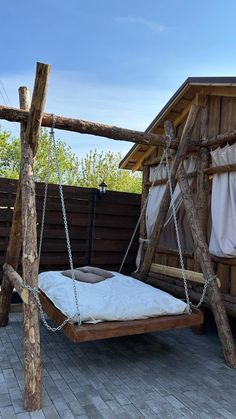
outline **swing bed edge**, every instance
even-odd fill
[[[194,327],[199,326],[203,324],[203,315],[201,310],[193,308],[192,313],[187,313],[175,315],[167,315],[143,319],[124,321],[106,321],[94,324],[84,323],[79,326],[71,321],[66,324],[62,329],[63,332],[71,342],[82,342],[106,339],[110,338],[155,332],[166,330]],[[61,324],[67,318],[41,290],[40,296],[40,300],[44,310],[53,322],[57,325]]]

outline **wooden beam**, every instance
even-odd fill
[[[73,342],[81,342],[112,338],[120,336],[126,336],[165,330],[187,327],[198,326],[203,323],[203,316],[200,310],[194,309],[191,314],[187,313],[176,315],[161,316],[152,318],[123,321],[106,321],[95,324],[83,324],[79,327],[74,324],[68,323],[63,327],[62,332]],[[66,319],[62,312],[57,309],[44,293],[41,293],[40,298],[42,304],[46,312],[56,325],[60,324]]]
[[[155,223],[152,235],[149,241],[148,245],[140,271],[137,276],[144,280],[149,272],[155,251],[157,245],[162,231],[163,229],[167,213],[169,209],[171,199],[168,184],[166,188]],[[189,142],[191,138],[191,133],[199,111],[199,105],[192,105],[190,109],[188,117],[181,137],[180,143],[171,168],[171,180],[173,191],[175,187],[177,182],[176,178],[176,174],[180,163],[185,158],[188,148]],[[166,134],[170,134],[167,131]]]
[[[132,171],[133,173],[140,168],[145,161],[150,155],[151,157],[151,154],[155,152],[156,148],[157,147],[152,146],[150,147],[149,147],[147,151],[143,153],[143,154],[132,167]]]
[[[55,115],[56,122],[55,124],[55,128],[63,130],[71,131],[98,136],[120,141],[127,141],[147,145],[166,145],[166,141],[165,136],[158,134],[154,134],[146,132],[142,132],[99,123],[77,119],[68,118],[61,116]],[[14,108],[4,106],[0,106],[0,119],[3,119],[14,122],[26,122],[30,112]],[[52,115],[50,114],[44,113],[42,119],[42,126],[47,127],[52,127]],[[171,145],[171,148],[178,148],[178,140],[174,139]]]
[[[24,283],[34,288],[38,288],[38,267],[37,244],[37,230],[36,226],[37,218],[36,214],[34,172],[34,158],[37,148],[43,114],[49,75],[50,66],[45,64],[37,63],[36,74],[31,106],[28,115],[27,127],[22,147],[22,176],[21,180],[22,200],[22,224],[23,240],[22,259],[23,277]],[[29,304],[24,304],[24,368],[25,382],[24,401],[25,409],[29,411],[37,410],[41,409],[42,401],[41,365],[40,348],[39,318],[38,307],[32,294],[29,294]]]
[[[149,192],[149,188],[147,185],[149,179],[150,171],[150,167],[146,166],[145,165],[143,169],[142,184],[142,188],[141,207],[141,213],[143,210],[143,208],[146,203],[148,196]],[[142,217],[140,221],[140,237],[142,238],[146,238],[147,234],[146,227],[146,208],[143,213]]]
[[[6,263],[11,265],[15,270],[17,270],[22,244],[22,232],[21,211],[22,207],[21,202],[21,173],[20,178],[17,187],[16,197],[14,206],[12,222],[8,245],[6,255]],[[11,283],[5,275],[3,275],[3,279],[1,287],[0,300],[0,326],[6,326],[9,320],[9,316],[13,287]],[[29,109],[30,101],[30,97],[29,90],[25,87],[21,87],[19,90],[19,96],[20,108],[27,110]],[[24,136],[26,126],[23,122],[21,125],[21,144],[22,144]]]
[[[219,134],[213,137],[207,138],[206,138],[202,141],[201,146],[205,147],[209,147],[209,148],[226,144],[228,142],[235,142],[236,140],[236,129],[235,131],[229,132],[227,132],[223,134]]]
[[[146,187],[157,186],[164,185],[168,183],[168,179],[166,178],[162,178],[164,179],[159,179],[153,182],[155,183],[153,183],[150,181],[146,182]],[[195,171],[187,173],[187,177],[189,178],[193,178],[197,176],[197,172]]]
[[[204,92],[206,95],[215,96],[235,97],[236,97],[236,86],[220,86],[214,85],[216,86],[211,86],[204,88]]]
[[[209,209],[208,202],[210,190],[209,179],[205,173],[205,169],[209,167],[210,161],[210,154],[208,149],[200,147],[198,155],[197,183],[196,188],[196,209],[197,215],[203,231],[206,242],[207,242],[207,237],[208,219]],[[205,101],[204,105],[201,110],[200,123],[200,133],[201,143],[207,136],[208,131],[209,111],[209,97],[205,97]],[[199,271],[200,269],[200,265],[196,254],[194,254],[194,270]]]
[[[187,104],[181,113],[173,120],[173,124],[175,128],[186,118],[192,105],[198,105],[202,106],[202,95],[201,95],[197,93],[196,94],[193,100],[188,102]],[[132,172],[134,172],[139,169],[143,162],[155,151],[155,147],[150,147],[147,151],[143,153],[143,156],[141,156],[132,168]],[[189,150],[194,151],[198,150],[198,144],[194,141],[193,140],[191,145],[190,143]],[[174,150],[176,150],[176,147],[173,147]]]
[[[204,235],[194,204],[191,189],[189,185],[184,167],[181,165],[178,170],[177,174],[178,178],[178,182],[182,193],[183,201],[194,241],[196,252],[204,277],[206,281],[215,276],[207,244]],[[222,348],[226,362],[231,368],[236,368],[236,355],[234,343],[227,317],[222,296],[216,284],[216,281],[212,280],[208,286],[208,296],[210,305],[214,315]]]
[[[219,173],[236,172],[236,164],[230,164],[226,165],[210,167],[204,169],[204,173],[207,175],[211,175]]]
[[[23,280],[19,274],[14,270],[12,266],[6,263],[3,265],[3,269],[4,273],[10,282],[13,288],[15,288],[17,292],[20,296],[22,300],[25,304],[28,304],[29,302],[29,293],[28,289],[24,288],[23,285]]]
[[[150,272],[153,272],[157,274],[168,275],[166,276],[182,279],[182,272],[181,268],[174,267],[155,263],[152,263],[151,267]],[[191,282],[203,284],[206,282],[202,273],[189,270],[185,270],[186,279]],[[216,278],[216,281],[219,288],[220,288],[221,284],[219,278]]]

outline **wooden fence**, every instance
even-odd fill
[[[118,270],[124,255],[138,218],[140,209],[140,195],[120,192],[107,191],[101,198],[97,189],[63,186],[74,264],[78,266],[90,264],[112,270]],[[43,244],[40,265],[40,270],[60,270],[67,269],[69,264],[59,193],[57,185],[49,185]],[[8,179],[0,178],[0,279],[2,275],[2,265],[5,260],[5,256],[10,230],[16,191],[17,181]],[[38,237],[39,235],[42,213],[44,190],[44,184],[37,183],[36,188],[36,203],[38,218]],[[130,272],[134,269],[138,242],[137,237],[131,248],[123,270],[124,274]]]

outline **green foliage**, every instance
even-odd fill
[[[138,193],[141,193],[141,177],[140,173],[132,174],[130,171],[119,169],[119,163],[122,158],[122,153],[112,153],[111,151],[98,153],[97,150],[90,150],[80,162],[79,179],[79,185],[87,187],[98,187],[99,183],[104,180],[110,190]]]
[[[61,175],[63,184],[77,186],[98,188],[99,183],[104,180],[110,190],[123,191],[137,193],[141,193],[141,177],[139,173],[133,174],[126,170],[118,169],[119,163],[122,158],[121,153],[104,152],[98,153],[97,150],[90,150],[83,159],[79,161],[77,157],[66,143],[61,140],[57,140],[57,151]],[[0,132],[0,177],[18,179],[20,170],[20,140],[11,136],[11,132]],[[46,130],[42,130],[35,162],[35,179],[40,182],[44,182],[48,171],[48,178],[50,183],[58,183],[58,179],[55,167],[55,163],[53,155],[53,145],[52,140]],[[49,163],[46,162],[49,155]]]
[[[16,179],[19,175],[20,165],[20,143],[19,139],[11,138],[11,134],[8,132],[0,132],[0,176],[3,177]]]

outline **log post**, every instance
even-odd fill
[[[156,247],[158,243],[165,221],[166,217],[170,204],[171,199],[169,190],[169,186],[167,185],[160,207],[159,212],[157,216],[152,235],[149,242],[140,271],[134,276],[141,278],[139,279],[145,280],[149,271],[152,262]],[[200,107],[198,105],[192,104],[188,116],[181,138],[178,149],[172,164],[171,169],[171,182],[174,191],[177,182],[176,177],[177,170],[182,160],[185,157],[191,137],[191,133],[199,111]],[[170,130],[170,136],[172,137],[171,125],[169,123],[166,128]]]
[[[12,222],[10,234],[9,241],[6,254],[6,263],[12,266],[16,270],[17,270],[22,244],[22,235],[21,208],[22,210],[21,201],[21,172],[20,174],[17,189]],[[13,286],[8,279],[4,273],[3,280],[1,289],[0,300],[0,326],[5,326],[8,324],[11,301],[12,294],[13,290]],[[29,90],[25,87],[20,87],[19,92],[19,96],[20,108],[25,110],[29,110],[30,103],[30,99]],[[22,145],[26,125],[25,123],[21,123],[21,132],[20,136]]]
[[[197,215],[203,231],[206,242],[207,242],[207,236],[208,218],[209,210],[208,206],[209,192],[209,179],[204,170],[209,167],[210,161],[210,157],[209,150],[201,146],[198,155],[197,183],[196,202],[196,209]],[[204,105],[201,110],[200,131],[200,142],[204,141],[207,137],[208,132],[209,110],[209,97],[206,96]],[[194,251],[194,271],[200,271],[200,265],[196,254]]]
[[[148,186],[150,171],[150,167],[144,164],[143,169],[142,184],[142,188],[141,207],[141,213],[142,211],[144,206],[146,202],[149,192],[149,186]],[[146,228],[146,210],[144,210],[143,215],[140,221],[140,237],[145,239],[147,235]]]
[[[204,235],[203,230],[194,205],[192,192],[187,179],[186,172],[182,164],[178,169],[177,176],[179,185],[181,190],[186,212],[191,229],[196,250],[196,254],[198,258],[205,280],[215,276],[208,248]],[[236,355],[234,343],[227,316],[222,296],[215,281],[213,279],[208,286],[208,298],[217,326],[218,332],[226,362],[231,368],[236,368]]]
[[[37,148],[44,108],[49,74],[50,66],[45,64],[37,63],[36,75],[32,100],[25,134],[22,149],[22,177],[21,181],[22,199],[22,228],[23,242],[22,257],[23,277],[24,283],[34,288],[38,288],[38,267],[37,244],[36,213],[35,194],[34,171],[34,158]],[[31,292],[29,296],[29,304],[24,304],[24,366],[25,384],[24,401],[25,409],[29,411],[38,410],[41,408],[42,397],[41,392],[41,369],[40,346],[39,319],[38,308]]]

